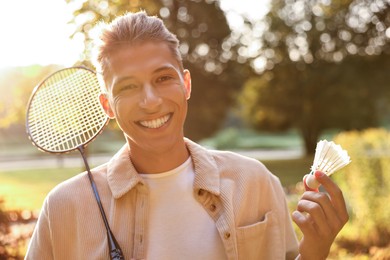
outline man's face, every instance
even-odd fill
[[[183,127],[187,111],[187,101],[190,97],[191,87],[191,79],[188,71],[181,72],[178,62],[174,59],[166,43],[158,43],[151,42],[130,46],[122,46],[111,55],[109,61],[109,71],[105,81],[109,93],[100,97],[101,102],[108,115],[116,120],[133,149],[146,152],[164,152],[175,147],[183,142]]]

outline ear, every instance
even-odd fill
[[[185,69],[183,72],[184,80],[184,86],[186,93],[186,99],[189,100],[191,95],[191,76],[189,70]]]
[[[109,101],[107,95],[108,94],[101,93],[99,96],[99,100],[101,105],[108,117],[112,119],[116,117],[115,116],[110,106]]]

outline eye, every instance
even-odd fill
[[[160,83],[162,83],[170,80],[174,78],[173,77],[168,75],[163,75],[165,76],[162,76],[158,78],[157,77],[157,82]]]
[[[125,85],[121,87],[120,86],[120,91],[129,90],[137,88],[137,85],[135,84],[127,84]]]

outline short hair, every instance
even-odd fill
[[[111,23],[106,23],[102,22],[97,25],[96,29],[98,29],[94,43],[94,49],[93,62],[99,74],[105,79],[106,72],[109,68],[108,64],[110,54],[115,51],[118,47],[152,41],[157,42],[165,42],[169,48],[173,56],[177,61],[180,67],[181,71],[183,71],[183,67],[182,58],[179,49],[179,41],[176,36],[168,30],[160,18],[153,16],[149,16],[143,11],[133,13],[127,13],[114,19]]]

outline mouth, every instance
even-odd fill
[[[141,126],[152,129],[156,129],[161,127],[166,124],[169,120],[171,118],[172,114],[171,113],[166,115],[165,115],[159,118],[151,120],[140,121],[138,122]]]

